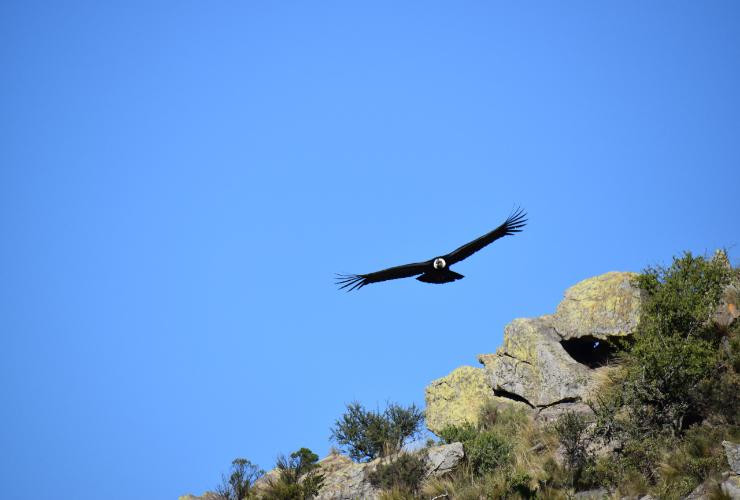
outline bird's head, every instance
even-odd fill
[[[438,270],[443,269],[446,267],[446,263],[444,259],[440,257],[434,260],[433,265],[434,269]]]

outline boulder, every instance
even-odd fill
[[[378,497],[378,492],[367,479],[367,474],[376,467],[379,460],[367,463],[356,463],[344,455],[332,454],[319,462],[321,472],[325,474],[324,483],[315,500],[333,500],[363,498],[374,499]]]
[[[469,366],[462,366],[452,371],[449,375],[433,381],[425,390],[426,412],[426,426],[434,433],[439,434],[446,426],[453,425],[459,426],[467,422],[473,425],[478,424],[482,408],[491,402],[502,404],[512,404],[511,400],[497,397],[493,394],[483,369]],[[521,403],[515,402],[514,404],[525,406]]]
[[[740,444],[729,442],[731,441],[722,441],[722,445],[725,451],[726,458],[732,472],[736,474],[740,474]]]
[[[710,497],[710,493],[713,488],[717,486],[717,484],[710,481],[705,481],[699,485],[687,496],[682,500],[704,500]]]
[[[588,398],[606,378],[608,372],[609,338],[630,335],[638,324],[642,292],[632,284],[635,273],[621,272],[610,272],[580,282],[567,290],[563,301],[558,305],[555,314],[532,318],[515,319],[505,327],[503,344],[496,353],[479,356],[479,361],[484,365],[488,383],[496,394],[525,402],[541,411],[556,405],[572,405]],[[576,410],[588,411],[581,402]],[[550,410],[554,416],[559,412]]]
[[[427,464],[427,477],[440,477],[453,471],[464,457],[464,451],[462,443],[457,442],[450,444],[432,447],[427,450],[426,460]]]
[[[740,475],[732,475],[721,483],[721,489],[723,493],[733,500],[740,500]]]
[[[376,500],[379,496],[380,492],[372,486],[368,477],[370,473],[376,469],[379,464],[386,464],[398,458],[399,454],[384,458],[379,458],[369,462],[361,463],[354,462],[346,456],[337,453],[333,453],[318,462],[321,472],[324,476],[323,486],[314,500],[347,500],[360,498],[370,500]],[[460,442],[421,449],[413,453],[421,454],[426,464],[426,478],[439,477],[453,471],[464,457],[463,446]],[[266,487],[270,477],[277,477],[277,470],[272,470],[257,481],[254,488],[258,491]]]
[[[559,402],[574,401],[582,396],[589,383],[589,368],[575,361],[565,350],[549,316],[538,318],[516,319],[505,327],[504,338],[504,345],[494,354],[479,356],[479,360],[484,366],[490,387],[496,392],[524,399],[531,407],[545,407]]]
[[[578,492],[573,495],[573,498],[577,500],[600,500],[609,499],[610,495],[609,491],[603,488],[596,489]]]
[[[460,367],[447,376],[433,381],[426,389],[427,425],[431,431],[437,433],[447,425],[459,425],[465,422],[477,424],[481,408],[489,401],[512,404],[525,405],[541,414],[545,419],[556,418],[564,408],[584,412],[590,411],[583,403],[606,380],[609,370],[610,338],[630,335],[637,326],[642,299],[641,291],[632,283],[636,273],[622,272],[610,272],[580,282],[569,288],[554,314],[533,318],[517,318],[505,327],[503,345],[493,354],[482,354],[477,358],[484,368]]]
[[[553,320],[553,325],[562,339],[578,338],[588,336],[603,340],[613,336],[623,336],[630,335],[638,324],[641,301],[641,290],[631,283],[637,274],[628,272],[610,272],[584,280],[566,290],[564,298],[557,307]]]

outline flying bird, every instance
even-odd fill
[[[398,266],[367,274],[349,275],[337,275],[336,283],[340,289],[355,290],[369,284],[395,279],[417,276],[417,280],[427,283],[442,284],[462,279],[464,276],[451,270],[450,266],[465,259],[501,237],[521,232],[527,221],[525,212],[520,208],[510,215],[499,227],[445,255],[436,257],[426,261]]]

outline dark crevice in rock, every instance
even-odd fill
[[[581,397],[569,397],[554,402],[546,405],[537,406],[537,409],[540,411],[556,405],[570,403],[577,403],[581,401]]]
[[[574,338],[561,341],[561,344],[568,354],[576,361],[592,369],[607,365],[614,360],[617,353],[617,348],[609,341],[589,336],[584,336],[579,338]]]
[[[493,391],[495,396],[510,399],[515,401],[522,402],[526,404],[532,408],[535,408],[535,406],[531,404],[528,400],[521,396],[501,389],[494,389]]]
[[[531,365],[531,363],[527,361],[519,359],[512,355],[504,352],[503,355],[504,356],[508,357],[515,360],[516,361],[530,365]]]

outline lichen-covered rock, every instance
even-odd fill
[[[426,390],[427,412],[427,426],[434,432],[438,432],[447,425],[459,425],[464,422],[477,423],[481,409],[489,400],[524,405],[542,412],[554,405],[572,405],[586,400],[604,380],[609,368],[593,360],[574,359],[574,348],[596,355],[595,342],[607,342],[609,337],[630,335],[637,326],[642,299],[641,290],[632,284],[636,273],[622,272],[611,272],[582,281],[569,288],[554,314],[533,318],[517,318],[505,327],[503,345],[493,354],[480,355],[478,359],[484,366],[483,372],[471,367],[459,368],[446,377],[434,381]],[[586,412],[586,406],[580,403],[577,410]],[[550,410],[548,414],[557,415],[558,411]],[[575,348],[571,342],[581,343]]]
[[[593,412],[589,406],[581,401],[569,402],[566,401],[550,406],[539,409],[536,415],[537,422],[556,422],[564,413],[575,413],[587,417],[591,416]]]
[[[553,324],[559,335],[564,339],[588,336],[604,339],[610,336],[623,336],[631,334],[638,322],[641,303],[641,291],[631,283],[636,274],[628,272],[611,272],[581,281],[567,290],[553,317]]]
[[[319,462],[321,472],[325,475],[323,485],[315,500],[348,500],[358,498],[376,499],[379,493],[370,483],[367,479],[367,474],[376,467],[379,460],[367,463],[356,463],[344,455],[332,454]]]
[[[725,451],[726,458],[729,465],[732,471],[736,474],[740,474],[740,444],[729,442],[731,441],[722,441],[722,445]]]
[[[438,435],[446,427],[451,425],[458,426],[469,423],[475,426],[479,422],[481,411],[486,404],[513,405],[528,408],[526,404],[495,396],[485,374],[484,369],[467,366],[462,366],[452,371],[449,375],[433,381],[425,390],[426,412],[425,417],[427,428]]]
[[[577,500],[601,500],[608,499],[610,496],[609,491],[603,488],[596,489],[578,492],[574,494],[573,498]]]
[[[740,500],[740,475],[732,475],[721,483],[721,489],[723,493],[727,495],[730,499],[735,500]]]
[[[494,396],[487,382],[482,369],[469,366],[462,366],[452,371],[449,375],[433,381],[425,390],[426,412],[426,424],[429,429],[437,434],[448,425],[460,425],[467,422],[477,425],[481,408]]]
[[[451,472],[454,470],[464,457],[464,452],[462,443],[457,442],[429,448],[426,455],[427,473],[427,477],[439,477]]]
[[[496,353],[479,356],[479,361],[484,365],[488,383],[496,393],[525,401],[542,412],[554,405],[573,405],[588,398],[604,379],[608,368],[594,361],[597,355],[596,342],[603,342],[610,337],[630,335],[637,326],[641,304],[641,292],[633,283],[635,273],[611,272],[582,281],[568,289],[555,314],[532,318],[515,319],[505,327],[503,344]],[[565,343],[582,342],[579,350],[594,354],[594,360],[574,359],[573,346],[566,350]],[[585,406],[580,403],[578,410],[586,410]],[[557,411],[550,410],[551,416],[557,415]]]
[[[502,391],[523,398],[533,407],[544,407],[560,402],[579,400],[587,390],[590,380],[590,368],[577,362],[568,354],[560,343],[561,339],[553,326],[551,315],[539,318],[517,318],[505,327],[504,344],[494,355],[479,355],[479,361],[484,365],[489,384],[494,391]]]

